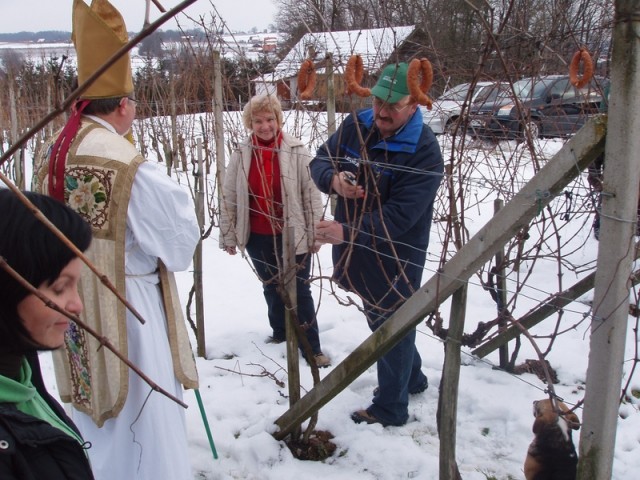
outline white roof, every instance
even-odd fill
[[[390,56],[406,39],[415,30],[416,26],[402,26],[363,30],[354,30],[334,32],[306,33],[302,38],[276,67],[275,71],[255,80],[260,81],[273,82],[286,78],[296,76],[301,64],[308,56],[309,47],[313,47],[315,54],[315,62],[324,59],[328,52],[332,54],[336,71],[342,71],[351,55],[358,54],[362,57],[365,71],[372,72],[378,71],[387,63]]]

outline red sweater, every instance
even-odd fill
[[[261,140],[256,135],[252,135],[253,153],[248,178],[250,218],[250,229],[252,233],[269,235],[282,233],[283,217],[282,192],[278,151],[283,136],[279,133],[276,138],[268,142]]]

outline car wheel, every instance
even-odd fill
[[[454,117],[449,119],[444,128],[444,133],[450,135],[452,134],[459,122],[459,117]]]
[[[523,136],[530,135],[531,140],[537,140],[540,136],[541,132],[540,131],[540,124],[532,119],[528,121],[523,125],[522,132]]]

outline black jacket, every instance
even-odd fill
[[[41,420],[19,411],[14,404],[2,403],[0,407],[0,479],[8,480],[88,480],[93,478],[88,459],[83,450],[82,446],[74,439],[60,430]]]
[[[90,480],[94,479],[87,456],[78,441],[44,421],[19,411],[14,404],[0,402],[0,479],[5,480]],[[71,420],[67,417],[60,405],[51,397],[43,386],[39,365],[36,358],[29,358],[32,369],[32,382],[41,395],[59,417],[77,431]]]

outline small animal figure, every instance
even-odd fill
[[[579,418],[562,402],[556,400],[553,404],[549,398],[533,402],[533,413],[535,418],[532,429],[535,436],[529,447],[524,466],[525,480],[575,480],[578,457],[572,439],[572,429],[576,430],[580,428]]]

